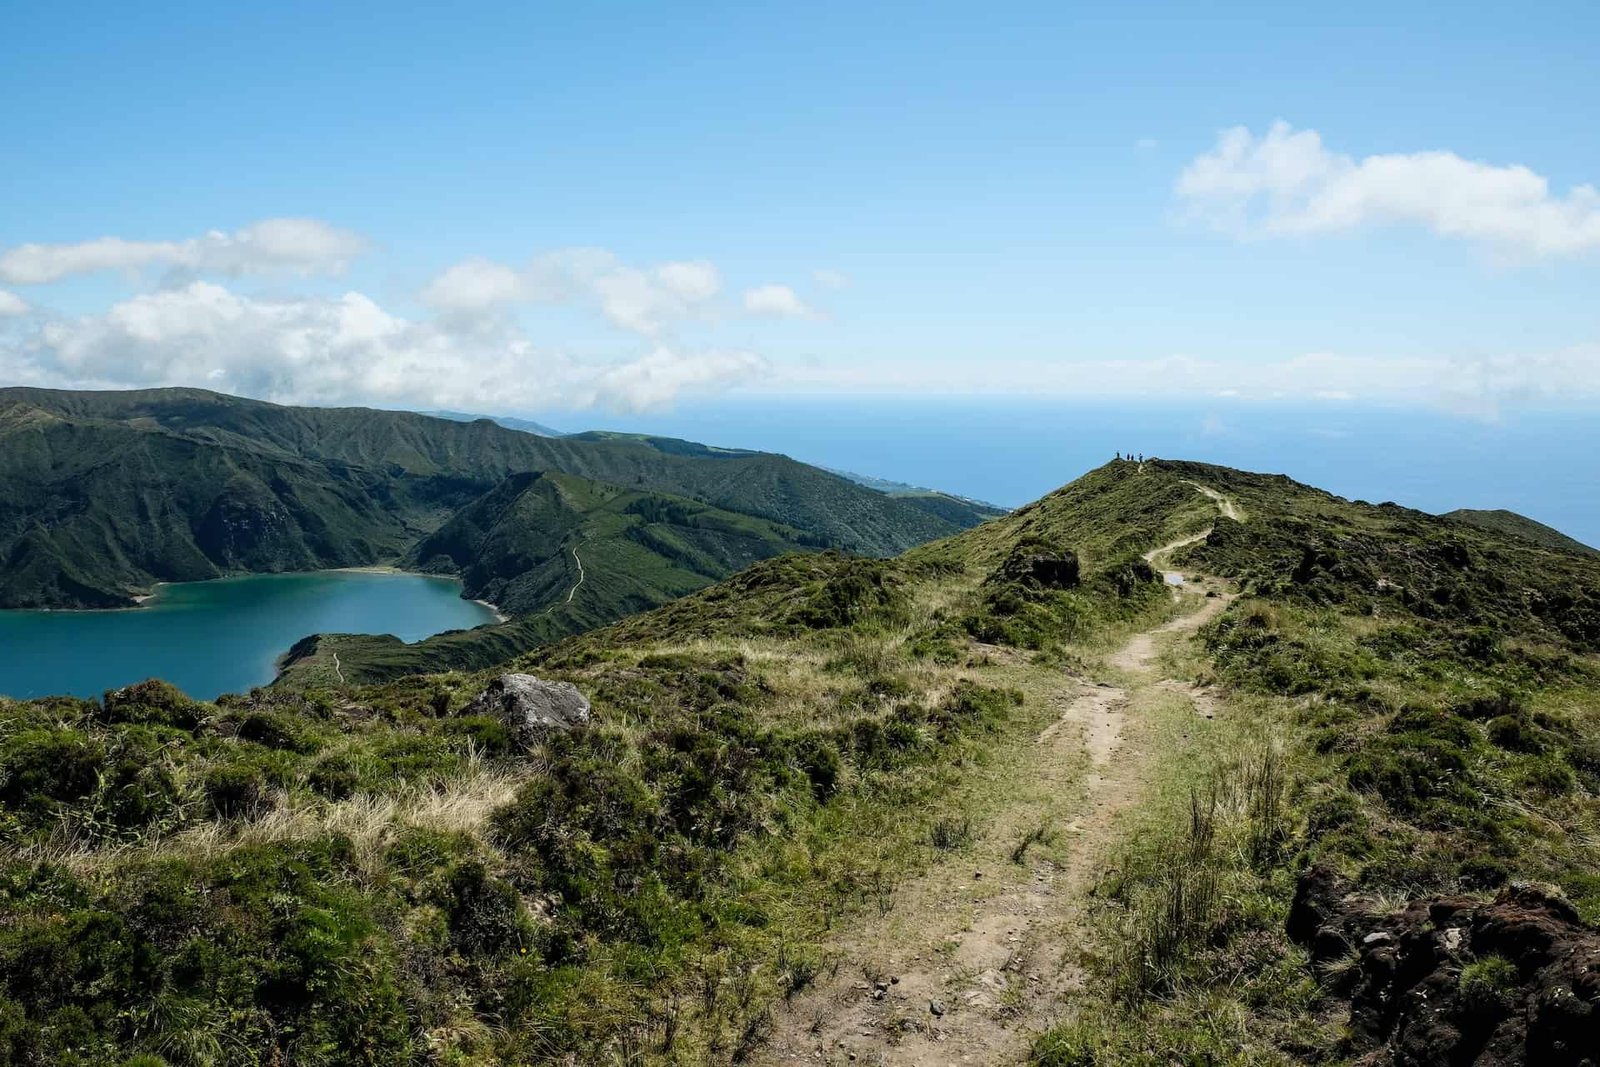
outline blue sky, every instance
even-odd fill
[[[908,398],[979,393],[1130,406],[1201,396],[1289,407],[1309,402],[1443,413],[1487,423],[1600,407],[1600,140],[1592,136],[1600,83],[1600,7],[1589,3],[1413,5],[1320,5],[644,5],[11,5],[0,17],[0,144],[0,380],[79,387],[193,383],[284,401],[554,413],[568,426],[668,412],[713,398],[757,412],[776,395]]]

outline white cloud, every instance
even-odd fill
[[[1552,352],[1469,357],[1447,356],[1392,357],[1312,353],[1278,360],[1248,362],[1177,356],[1137,360],[1027,361],[987,360],[965,364],[810,366],[762,380],[764,388],[969,394],[978,393],[1147,400],[1157,398],[1211,396],[1252,401],[1392,404],[1433,407],[1494,419],[1505,409],[1527,406],[1584,404],[1600,401],[1600,343]]]
[[[453,265],[435,278],[422,290],[421,299],[430,306],[444,311],[480,311],[514,302],[519,300],[524,287],[523,278],[513,268],[481,258],[472,258]]]
[[[13,293],[5,290],[0,290],[0,317],[11,317],[20,316],[28,312],[29,306],[24,300]]]
[[[699,314],[720,291],[721,279],[713,264],[703,261],[674,261],[643,268],[626,265],[615,254],[602,249],[571,248],[540,255],[521,268],[476,258],[457,263],[430,281],[420,294],[426,304],[447,313],[480,313],[521,303],[558,303],[589,299],[607,319],[620,328],[653,338],[673,323]]]
[[[669,323],[695,315],[701,306],[720,290],[720,280],[714,266],[704,262],[665,263],[647,270],[619,266],[594,276],[588,284],[599,301],[602,312],[617,326],[647,336],[656,337]]]
[[[283,271],[305,274],[340,272],[369,245],[363,236],[311,218],[277,218],[260,221],[230,234],[214,230],[200,237],[176,241],[130,241],[112,236],[74,244],[23,244],[0,252],[0,279],[15,284],[44,284],[75,275],[161,266],[197,272],[236,275]]]
[[[353,291],[337,298],[256,299],[206,281],[132,297],[97,315],[48,321],[29,336],[14,330],[0,335],[0,380],[81,388],[204,384],[212,388],[287,403],[365,403],[473,409],[595,405],[633,409],[663,405],[682,393],[722,388],[744,380],[764,366],[759,357],[745,352],[683,352],[662,345],[632,360],[584,361],[534,345],[520,330],[504,322],[459,327],[448,320],[413,321],[389,313],[364,295]]]
[[[815,313],[788,285],[768,284],[748,290],[743,294],[743,305],[746,312],[750,314],[779,317],[808,317]]]
[[[828,269],[813,270],[813,280],[824,289],[841,290],[848,287],[851,281],[848,275],[836,270]]]
[[[1515,256],[1563,256],[1600,248],[1600,192],[1592,185],[1576,185],[1563,196],[1552,194],[1548,180],[1523,165],[1496,166],[1442,151],[1371,155],[1360,159],[1327,150],[1316,130],[1296,130],[1280,120],[1259,138],[1242,125],[1222,132],[1213,150],[1192,160],[1177,179],[1176,190],[1192,216],[1241,237],[1331,233],[1370,224],[1405,223],[1423,226],[1440,236],[1477,242]]]

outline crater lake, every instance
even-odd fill
[[[157,676],[202,701],[269,683],[276,674],[276,661],[298,639],[317,632],[392,634],[407,641],[496,621],[496,614],[485,605],[460,598],[461,584],[453,579],[394,572],[325,571],[308,573],[257,575],[160,586],[153,598],[136,608],[105,611],[0,611],[0,694],[20,699],[48,695],[99,696],[103,691]]]

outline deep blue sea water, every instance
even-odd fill
[[[315,632],[391,633],[409,642],[449,629],[470,628],[496,619],[490,608],[461,598],[459,581],[409,574],[325,570],[316,573],[261,575],[161,586],[155,598],[138,608],[112,611],[0,611],[0,693],[14,697],[66,694],[88,697],[153,676],[167,680],[197,699],[212,699],[223,692],[244,692],[275,677],[275,660],[300,638]]]
[[[1123,451],[1214,462],[1256,471],[1281,473],[1352,499],[1395,502],[1435,513],[1461,507],[1511,509],[1556,527],[1586,543],[1600,546],[1600,420],[1570,411],[1517,412],[1493,422],[1441,412],[1363,408],[1332,402],[1289,409],[1203,398],[1194,401],[1140,406],[997,397],[916,399],[853,397],[782,399],[746,396],[679,406],[674,411],[633,416],[547,412],[541,418],[564,430],[603,428],[665,434],[715,444],[778,451],[804,461],[909,482],[1013,506],[1031,501]]]

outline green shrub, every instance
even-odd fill
[[[237,762],[216,767],[207,772],[204,781],[204,792],[214,814],[221,819],[251,818],[260,813],[267,805],[268,791],[266,778],[260,768],[246,763]]]
[[[37,728],[25,730],[6,740],[0,760],[0,803],[13,810],[47,818],[60,805],[84,800],[97,788],[100,767],[106,758],[105,748],[98,740],[74,729]]]
[[[1509,960],[1497,955],[1492,955],[1474,961],[1463,968],[1459,980],[1458,987],[1468,1013],[1502,1016],[1512,1008],[1518,998],[1519,977],[1516,966]]]
[[[442,904],[447,915],[451,943],[463,954],[471,956],[499,956],[525,951],[533,938],[532,924],[522,907],[521,898],[510,884],[492,875],[480,861],[472,860],[457,865],[450,873],[444,888]]]
[[[281,712],[255,712],[246,716],[239,724],[238,735],[241,739],[258,743],[270,748],[300,753],[312,752],[317,746],[317,740],[305,725],[289,714]]]
[[[504,721],[494,716],[481,714],[461,717],[449,720],[447,728],[452,735],[463,738],[471,744],[476,751],[493,758],[507,758],[521,749],[514,733]]]
[[[174,686],[162,681],[152,679],[137,684],[105,692],[103,700],[104,717],[108,722],[162,725],[184,730],[193,730],[203,722],[206,716],[205,706],[190,699]]]
[[[1470,759],[1478,740],[1470,724],[1457,715],[1438,709],[1421,707],[1402,710],[1391,722],[1386,733],[1374,738],[1350,759],[1347,772],[1348,781],[1356,789],[1379,794],[1395,811],[1415,816],[1444,813],[1439,803],[1472,804],[1479,795]]]

